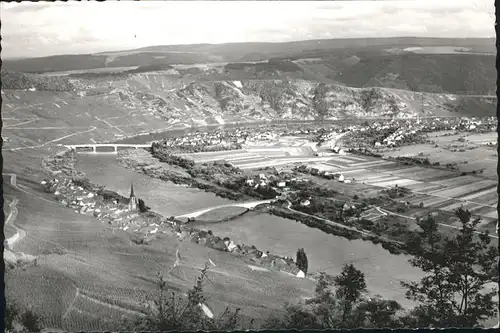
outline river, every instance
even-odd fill
[[[180,215],[208,207],[227,204],[231,203],[231,200],[218,197],[215,194],[197,189],[182,186],[152,178],[121,166],[116,163],[116,155],[110,154],[101,154],[97,155],[83,154],[79,154],[77,158],[76,167],[78,170],[84,172],[89,179],[94,183],[105,186],[107,189],[115,191],[124,196],[128,197],[130,193],[130,188],[131,182],[133,182],[135,195],[139,198],[143,199],[147,205],[154,211],[159,213],[167,217]]]
[[[309,272],[324,271],[333,274],[338,274],[345,263],[352,263],[365,274],[369,290],[386,298],[397,300],[403,305],[407,306],[411,304],[404,297],[405,290],[399,286],[399,280],[417,280],[421,275],[421,271],[410,266],[406,255],[392,255],[381,247],[370,242],[358,240],[350,241],[344,238],[327,234],[317,229],[311,228],[295,221],[260,213],[251,212],[239,218],[223,223],[212,223],[206,227],[219,236],[228,236],[237,243],[254,245],[261,250],[283,255],[294,256],[299,247],[304,248],[309,260]],[[130,182],[133,181],[136,195],[141,198],[155,211],[165,216],[179,215],[214,206],[230,203],[230,200],[217,197],[214,194],[161,181],[122,167],[116,163],[116,155],[90,155],[82,154],[77,157],[76,167],[79,171],[83,171],[92,182],[103,185],[125,196],[129,194]]]

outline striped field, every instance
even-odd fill
[[[197,163],[220,160],[225,160],[242,169],[252,169],[284,166],[298,163],[327,172],[342,173],[346,178],[351,179],[358,183],[373,187],[386,188],[391,188],[395,186],[406,187],[412,190],[414,197],[410,201],[415,204],[423,203],[424,207],[450,211],[461,206],[480,216],[497,219],[496,206],[498,198],[495,181],[471,175],[461,176],[456,172],[440,169],[429,168],[422,166],[409,166],[401,165],[393,161],[371,157],[347,155],[339,155],[324,157],[312,156],[310,147],[302,143],[295,146],[285,146],[283,141],[277,147],[265,146],[254,146],[243,150],[188,154],[184,156],[191,158]]]

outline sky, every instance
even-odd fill
[[[156,45],[241,42],[282,42],[311,39],[384,37],[408,36],[435,37],[495,37],[494,24],[494,2],[490,0],[390,0],[386,1],[153,1],[57,2],[53,3],[45,2],[0,3],[0,11],[3,58],[20,57],[37,57],[60,54],[85,54],[98,52],[124,50]]]

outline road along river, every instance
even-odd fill
[[[386,298],[394,299],[406,306],[412,304],[404,298],[405,290],[399,286],[399,280],[418,280],[422,272],[410,266],[406,255],[393,255],[381,247],[370,242],[359,240],[350,241],[344,238],[328,234],[297,222],[263,213],[250,212],[240,217],[223,223],[212,223],[206,228],[221,236],[228,236],[237,243],[253,245],[262,250],[268,250],[272,253],[294,257],[298,247],[304,248],[309,260],[309,272],[324,271],[333,274],[338,274],[346,263],[353,263],[365,273],[369,290]],[[213,194],[197,189],[189,188],[151,178],[118,165],[115,155],[88,155],[78,155],[76,166],[78,170],[84,172],[93,183],[100,184],[125,196],[129,194],[130,182],[133,181],[136,195],[141,198],[155,211],[165,216],[178,216],[211,207],[232,204],[230,200],[217,197]]]

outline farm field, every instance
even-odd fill
[[[329,161],[317,163],[312,162],[307,165],[321,170],[332,171],[341,173],[348,179],[353,179],[355,183],[363,184],[368,187],[389,188],[396,186],[407,187],[413,191],[413,196],[410,201],[418,205],[421,201],[427,209],[442,209],[457,208],[461,206],[474,208],[474,212],[485,218],[497,218],[496,211],[492,205],[496,203],[497,197],[495,187],[497,181],[481,176],[461,176],[460,173],[447,170],[441,170],[420,166],[408,166],[397,164],[396,162],[378,159],[379,163],[375,163],[373,158],[366,158],[366,163],[358,160],[349,164],[340,165],[336,157],[332,157]],[[345,160],[349,159],[351,155],[340,157]],[[334,163],[337,167],[327,168]],[[343,186],[353,186],[352,182]],[[341,184],[334,180],[335,184]]]
[[[408,187],[416,194],[426,194],[423,198],[412,199],[412,202],[423,203],[425,207],[440,209],[458,208],[462,204],[469,205],[485,217],[497,218],[490,206],[496,199],[496,193],[490,192],[497,181],[485,175],[475,176],[469,175],[461,177],[460,172],[437,169],[421,166],[406,166],[393,161],[371,157],[347,155],[338,155],[322,157],[304,155],[299,157],[286,156],[287,147],[273,149],[261,146],[236,152],[224,152],[208,154],[204,153],[190,154],[199,163],[209,160],[223,159],[244,170],[271,167],[279,167],[292,166],[296,164],[305,164],[309,167],[324,171],[342,173],[346,178],[365,185],[380,188],[388,188],[396,186]],[[415,156],[423,147],[410,146],[400,148],[409,150],[414,149]],[[429,146],[428,151],[436,151],[436,148]],[[400,149],[394,155],[404,155]],[[477,209],[485,206],[484,210]],[[449,139],[450,137],[436,137]],[[283,146],[287,142],[280,142]]]
[[[496,166],[498,158],[496,150],[496,146],[487,146],[486,144],[490,142],[497,143],[497,133],[487,133],[483,134],[463,133],[459,135],[443,136],[444,133],[429,133],[430,139],[434,140],[436,144],[423,144],[400,147],[394,150],[384,152],[384,156],[415,156],[422,152],[428,159],[432,163],[438,162],[442,165],[449,163],[457,163],[460,172],[470,172],[479,170],[483,170],[482,176],[495,180],[497,179]],[[455,152],[445,148],[450,145],[456,145],[461,146],[464,151],[460,151],[459,147]],[[463,142],[456,141],[461,137],[465,137],[467,141]]]
[[[492,191],[490,192],[482,195],[472,199],[476,202],[477,202],[481,203],[485,205],[493,205],[497,203],[498,201],[498,195],[496,191]]]

